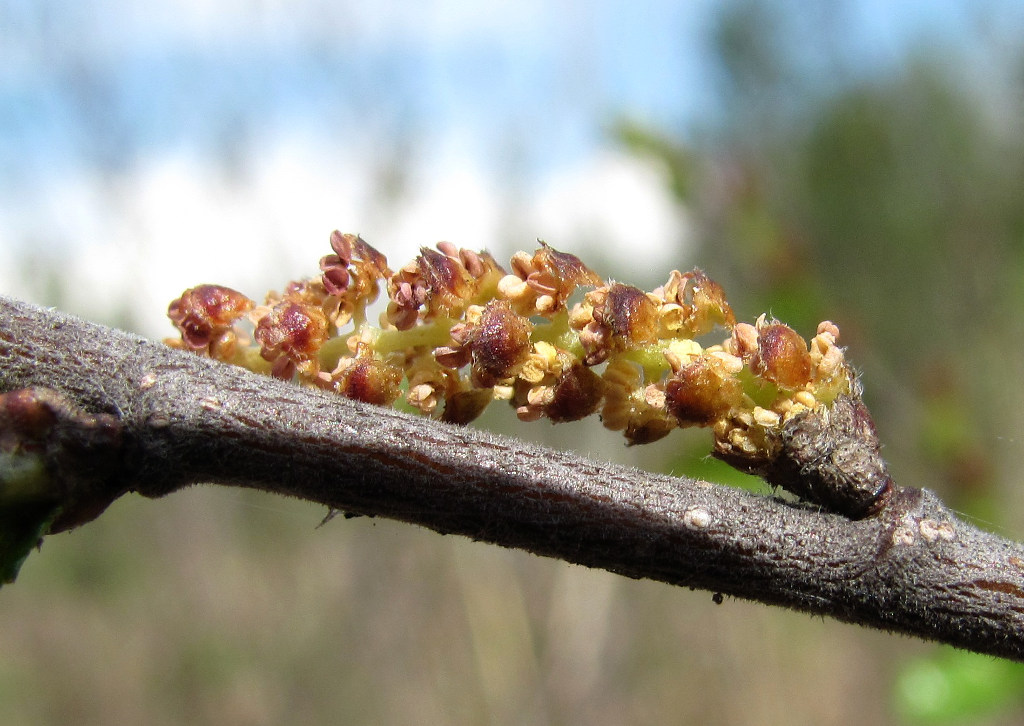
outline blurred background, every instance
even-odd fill
[[[1024,392],[1024,6],[1010,0],[654,1],[258,1],[0,0],[0,292],[159,338],[172,333],[164,317],[168,302],[194,283],[219,282],[256,296],[315,270],[333,228],[360,233],[398,266],[438,239],[489,250],[501,261],[541,239],[580,256],[601,274],[651,289],[673,269],[700,266],[723,285],[742,320],[768,311],[810,337],[819,319],[835,320],[858,367],[897,482],[931,487],[978,525],[1018,539],[1024,536]],[[800,615],[581,568],[383,521],[337,519],[316,530],[324,511],[302,503],[242,492],[197,488],[156,502],[128,496],[81,531],[49,539],[0,597],[0,722],[7,724],[407,724],[621,724],[1020,723],[1024,717],[1024,669],[1004,662]],[[651,469],[758,487],[708,461],[708,432],[678,432],[655,445],[629,448],[597,423],[519,425],[509,410],[490,410],[484,426]]]

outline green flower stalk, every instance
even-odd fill
[[[700,270],[672,271],[666,283],[649,292],[627,284],[604,280],[575,256],[542,244],[534,253],[516,252],[507,273],[488,253],[468,251],[443,242],[394,272],[383,255],[356,235],[334,232],[318,278],[290,282],[281,294],[271,292],[260,306],[237,291],[212,284],[191,288],[169,306],[169,316],[181,334],[168,345],[376,405],[403,405],[447,422],[465,424],[477,417],[493,400],[509,401],[520,420],[574,421],[598,412],[606,428],[622,431],[629,445],[657,441],[675,428],[697,426],[712,430],[714,455],[810,499],[857,517],[871,512],[890,487],[883,467],[880,483],[857,483],[849,502],[823,491],[833,484],[807,484],[807,473],[813,463],[834,451],[837,424],[846,436],[856,429],[874,433],[833,322],[822,322],[809,343],[789,326],[761,315],[753,324],[737,322],[722,288]],[[367,321],[367,308],[384,288],[389,303],[376,326]],[[809,426],[831,434],[806,451],[794,444]],[[700,342],[717,329],[724,333],[720,342],[708,346]]]

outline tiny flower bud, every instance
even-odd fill
[[[564,308],[569,297],[579,285],[601,285],[601,278],[572,254],[559,252],[542,241],[541,246],[532,257],[522,252],[513,256],[511,263],[514,274],[525,283],[526,290],[505,279],[499,283],[499,290],[521,310],[532,306],[534,313],[547,317]]]
[[[609,286],[597,288],[585,295],[585,301],[592,309],[592,318],[579,334],[580,342],[587,354],[584,362],[588,365],[595,365],[605,360],[612,352],[649,343],[657,339],[658,306],[646,293],[635,287],[618,283]],[[575,320],[582,322],[585,317],[576,314]]]
[[[347,290],[350,279],[350,275],[347,269],[352,257],[352,242],[355,235],[347,234],[342,234],[336,230],[332,234],[330,238],[330,244],[335,254],[324,256],[320,261],[320,268],[323,273],[322,280],[328,294],[340,296]]]
[[[252,310],[253,302],[233,290],[207,284],[187,291],[167,311],[182,335],[171,344],[279,377],[327,388],[354,399],[380,405],[393,404],[404,386],[406,403],[423,413],[460,425],[475,419],[492,400],[509,400],[520,420],[572,421],[599,410],[605,427],[623,431],[629,444],[652,442],[678,426],[708,426],[714,434],[715,455],[746,471],[757,472],[798,494],[855,517],[872,510],[884,494],[871,482],[835,480],[848,491],[832,497],[832,479],[806,486],[788,481],[820,447],[810,424],[841,420],[829,411],[858,392],[833,322],[823,321],[809,344],[788,326],[759,317],[755,325],[737,322],[721,287],[698,269],[671,272],[667,282],[650,293],[622,283],[605,283],[576,256],[555,250],[543,242],[535,252],[514,254],[508,276],[491,256],[442,241],[393,273],[385,257],[358,236],[335,231],[330,238],[331,253],[320,259],[321,276],[287,284],[283,295],[269,294],[265,305]],[[366,311],[384,281],[389,299],[379,328],[368,325]],[[257,348],[235,331],[234,322],[250,310]],[[728,330],[728,337],[718,345],[697,340],[718,325]],[[569,299],[580,286],[594,287],[569,309]],[[863,429],[860,414],[854,410],[853,428]],[[330,374],[319,369],[329,361],[337,366]],[[806,444],[796,435],[804,429],[812,437]]]
[[[253,336],[261,348],[261,354],[264,359],[275,363],[275,371],[279,377],[290,377],[288,368],[283,361],[288,361],[311,370],[317,367],[314,357],[327,338],[328,324],[322,309],[286,300],[278,304],[257,323]]]
[[[501,296],[514,302],[519,300],[529,293],[529,287],[525,280],[515,275],[506,275],[498,282],[498,291]]]
[[[756,327],[748,323],[737,323],[733,329],[731,337],[727,342],[728,352],[748,362],[756,353],[758,348],[758,331]]]
[[[621,340],[624,344],[637,345],[654,341],[657,337],[657,307],[644,291],[632,286],[615,283],[608,290],[603,307],[600,311],[595,310],[595,318],[609,330],[612,336]]]
[[[574,255],[558,251],[541,241],[541,248],[533,256],[533,266],[548,280],[548,284],[543,286],[546,291],[557,294],[563,302],[578,285],[599,285],[602,281],[599,276]]]
[[[441,419],[446,422],[456,424],[467,424],[474,420],[483,412],[493,399],[492,389],[486,388],[484,389],[472,389],[459,391],[447,397]]]
[[[657,416],[639,417],[630,420],[623,432],[628,445],[641,445],[654,442],[668,435],[675,426],[663,417]],[[657,409],[649,409],[650,412]]]
[[[484,310],[478,326],[473,330],[471,343],[472,351],[472,373],[474,382],[483,387],[490,387],[515,375],[529,355],[532,347],[530,337],[533,327],[529,320],[516,314],[508,301],[491,301]]]
[[[364,304],[376,298],[379,280],[388,277],[392,274],[387,265],[386,257],[357,235],[345,234],[336,231],[331,234],[330,243],[334,253],[323,257],[320,262],[322,284],[329,295],[350,298],[347,305],[354,306],[357,300],[362,300]]]
[[[518,378],[532,384],[540,383],[547,376],[560,371],[558,351],[555,347],[545,341],[538,341],[534,346],[534,350],[529,356],[520,370]]]
[[[741,381],[730,373],[724,361],[712,355],[702,355],[673,373],[665,384],[666,409],[683,424],[708,425],[727,414],[732,408],[740,406],[743,400],[743,393]]]
[[[700,270],[696,268],[684,274],[674,269],[671,274],[667,283],[653,291],[652,295],[663,303],[661,314],[662,322],[668,331],[684,330],[690,335],[695,337],[708,333],[716,324],[731,328],[736,322],[735,316],[725,297],[724,289]]]
[[[400,392],[400,385],[403,375],[402,369],[375,358],[354,358],[333,375],[333,381],[336,391],[349,398],[376,405],[391,405],[397,398]]]
[[[542,409],[552,401],[554,393],[552,386],[541,385],[530,388],[527,393],[527,402],[530,406]]]
[[[234,323],[253,307],[253,302],[241,293],[226,287],[215,285],[201,285],[187,290],[177,299],[172,302],[168,309],[168,316],[181,333],[183,341],[188,348],[198,351],[209,348],[221,336],[230,330]]]
[[[816,333],[818,335],[824,335],[826,334],[831,335],[833,345],[838,342],[840,335],[839,327],[831,321],[823,321],[817,326]]]
[[[803,338],[790,327],[781,323],[770,323],[759,328],[757,352],[751,362],[752,370],[758,375],[785,388],[798,388],[804,385],[811,379],[811,359],[807,345]]]
[[[690,317],[692,330],[694,335],[701,335],[711,330],[714,325],[721,325],[728,327],[735,325],[736,319],[731,307],[726,300],[724,289],[699,269],[695,269],[687,274],[691,276],[684,290],[684,298],[688,294],[692,303]]]
[[[472,349],[468,346],[442,346],[434,349],[434,357],[439,364],[447,368],[456,369],[460,368],[468,364],[472,359]]]
[[[572,421],[582,419],[596,411],[602,400],[604,388],[602,379],[589,368],[580,365],[576,365],[564,372],[553,388],[553,395],[544,410],[546,416],[553,422]]]
[[[338,296],[343,295],[348,288],[351,277],[346,267],[339,265],[325,265],[323,260],[321,261],[322,277],[322,282],[328,294]],[[329,259],[325,257],[324,260]]]
[[[458,259],[424,247],[417,259],[420,274],[423,281],[431,313],[449,314],[463,311],[473,291],[472,277]]]
[[[428,383],[421,383],[416,385],[410,385],[406,398],[407,403],[421,412],[421,413],[429,415],[433,413],[437,406],[438,400],[438,392],[432,384]]]

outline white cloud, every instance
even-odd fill
[[[688,230],[685,215],[670,194],[666,170],[657,163],[614,151],[600,151],[595,155],[584,158],[580,163],[556,172],[536,195],[532,212],[537,228],[542,229],[545,239],[557,247],[584,249],[589,246],[598,246],[615,268],[601,272],[606,276],[639,283],[642,279],[666,276],[670,268],[680,266],[685,255]]]
[[[163,315],[169,301],[187,287],[204,282],[226,283],[256,298],[296,277],[316,274],[318,258],[329,251],[326,240],[334,228],[361,233],[388,256],[394,268],[413,258],[419,247],[445,239],[464,247],[496,249],[510,206],[505,189],[463,150],[449,149],[411,175],[407,192],[392,205],[382,203],[372,187],[376,162],[369,154],[363,158],[331,148],[321,140],[293,140],[264,151],[256,165],[240,178],[227,178],[219,168],[187,154],[152,158],[109,191],[108,181],[83,175],[66,178],[55,196],[66,213],[60,217],[24,209],[25,216],[47,226],[34,230],[0,228],[0,237],[43,238],[48,234],[67,240],[58,265],[67,275],[69,309],[91,318],[109,320],[128,299],[145,334],[156,337],[169,331]],[[619,153],[603,152],[554,173],[517,203],[524,212],[516,228],[589,259],[588,252],[610,261],[612,269],[599,269],[602,274],[640,283],[680,264],[678,242],[685,237],[685,221],[666,190],[664,175],[657,165]],[[27,297],[37,294],[28,286],[0,278],[2,289]],[[515,242],[529,249],[532,236]]]

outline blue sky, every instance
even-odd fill
[[[27,251],[37,264],[73,271],[76,282],[62,303],[83,315],[103,319],[132,298],[143,333],[160,334],[165,303],[184,286],[210,279],[237,285],[252,294],[314,269],[332,228],[359,231],[400,263],[419,246],[444,238],[467,246],[499,248],[513,237],[528,247],[538,235],[571,250],[599,244],[634,265],[637,253],[658,267],[694,264],[685,258],[686,217],[665,195],[663,169],[626,156],[607,136],[608,124],[624,115],[676,133],[712,124],[720,110],[708,37],[719,2],[541,0],[386,2],[186,0],[147,4],[118,0],[0,0],[0,291],[44,302],[48,293],[37,278],[12,274],[14,259]],[[798,32],[814,33],[822,22],[837,34],[854,65],[872,71],[898,62],[913,44],[929,39],[962,46],[985,35],[984,18],[1021,20],[1012,2],[871,1],[793,5],[798,8]]]

